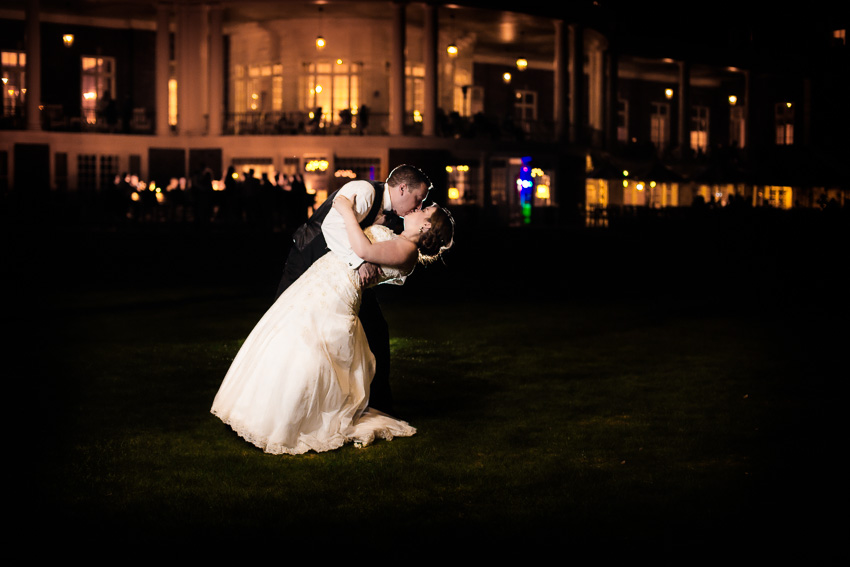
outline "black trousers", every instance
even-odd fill
[[[359,318],[362,325],[370,348],[376,359],[376,373],[371,383],[369,407],[388,413],[393,413],[393,400],[389,382],[390,366],[390,346],[388,326],[382,312],[374,289],[363,289]],[[284,273],[278,288],[276,297],[280,296],[298,277],[306,271],[315,259],[310,259],[310,254],[300,251],[293,247],[290,252],[284,268]]]

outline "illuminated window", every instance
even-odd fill
[[[770,206],[782,209],[790,209],[792,206],[792,188],[787,186],[768,186],[764,188],[763,198]]]
[[[540,168],[532,168],[531,175],[533,186],[532,185],[533,207],[552,206],[554,203],[551,192],[551,179],[550,175]]]
[[[469,86],[473,83],[470,70],[462,66],[454,65],[452,73],[453,97],[453,110],[457,112],[462,116],[471,116],[471,102],[472,90]]]
[[[303,109],[315,114],[310,118],[321,125],[338,124],[342,121],[340,113],[346,111],[354,115],[358,112],[360,104],[360,79],[361,65],[357,63],[349,63],[340,60],[333,62],[310,63],[306,67],[306,88],[302,90],[303,100],[302,104]]]
[[[514,104],[515,117],[519,120],[523,122],[533,121],[537,120],[537,93],[533,91],[523,90],[516,90]]]
[[[690,137],[690,146],[692,150],[703,153],[707,152],[708,146],[709,111],[708,107],[702,106],[692,106]]]
[[[89,57],[83,56],[81,62],[81,103],[83,119],[89,124],[95,124],[106,120],[105,114],[110,103],[115,99],[115,62],[113,57]]]
[[[170,78],[168,82],[168,122],[170,126],[177,126],[178,104],[178,95],[177,88],[178,90],[177,80],[174,78]]]
[[[24,95],[26,91],[26,78],[25,74],[26,62],[26,55],[24,52],[12,51],[2,51],[2,58],[3,116],[12,116],[21,113],[24,105]]]
[[[739,148],[744,148],[746,143],[745,134],[745,128],[744,109],[740,107],[732,107],[730,110],[730,143],[732,147]]]
[[[833,40],[836,45],[842,46],[846,46],[846,29],[837,29],[833,31]]]
[[[651,126],[650,137],[651,141],[658,151],[662,152],[666,149],[669,142],[669,113],[670,105],[667,103],[652,103],[650,126]]]
[[[424,92],[425,74],[424,65],[406,65],[406,72],[405,99],[405,111],[408,115],[412,114],[421,113],[424,109],[425,96]]]
[[[272,84],[271,90],[272,94],[272,111],[277,112],[283,111],[283,68],[282,64],[272,65],[272,74],[271,78]]]
[[[651,181],[644,184],[645,197],[652,207],[658,208],[672,206],[678,206],[678,183],[658,183]]]
[[[628,142],[628,101],[620,99],[617,105],[617,140],[620,142]]]
[[[240,114],[246,112],[249,107],[247,93],[247,87],[245,66],[241,65],[234,65],[232,71],[231,98],[233,102],[233,109],[235,113]]]
[[[452,165],[446,167],[448,182],[448,203],[454,205],[478,204],[477,191],[473,188],[471,171],[469,165]]]
[[[784,102],[775,104],[775,118],[776,140],[776,145],[792,145],[794,136],[794,104]]]

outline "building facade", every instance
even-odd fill
[[[809,149],[828,165],[835,159],[817,152],[816,140],[841,140],[827,125],[848,115],[845,107],[822,94],[842,85],[833,70],[847,59],[842,30],[821,30],[826,44],[813,56],[821,65],[806,76],[784,69],[765,69],[752,59],[737,63],[687,56],[645,54],[588,5],[565,13],[553,8],[532,13],[458,4],[377,1],[335,2],[276,1],[232,2],[177,0],[170,2],[67,3],[27,0],[0,9],[0,45],[4,86],[0,149],[0,187],[5,194],[62,195],[85,200],[104,195],[123,180],[137,196],[155,192],[159,203],[175,199],[206,171],[214,190],[225,190],[228,177],[264,177],[285,190],[299,177],[317,202],[352,177],[382,179],[397,163],[415,163],[435,180],[437,201],[499,223],[582,223],[613,207],[681,208],[697,201],[727,204],[731,195],[755,204],[816,206],[823,196],[844,203],[848,185],[826,165],[816,181],[776,171],[759,178],[755,162],[772,164],[776,150]]]

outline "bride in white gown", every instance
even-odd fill
[[[363,447],[378,438],[388,439],[415,434],[416,429],[405,422],[368,407],[370,383],[375,371],[375,359],[370,350],[358,316],[362,289],[357,274],[336,254],[329,252],[318,260],[282,294],[251,332],[235,358],[215,398],[210,411],[246,440],[271,454],[301,454],[310,450],[321,452],[336,449],[349,441]],[[333,206],[343,216],[352,250],[365,260],[382,266],[380,283],[407,276],[413,269],[418,259],[438,254],[451,245],[453,233],[451,218],[445,210],[435,206],[410,213],[404,219],[404,231],[398,236],[384,226],[374,225],[363,231],[359,228],[349,200],[337,195]]]

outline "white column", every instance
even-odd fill
[[[686,60],[679,62],[679,89],[678,124],[676,146],[680,156],[684,156],[689,147],[690,113],[689,115],[690,101],[690,65]]]
[[[569,94],[569,84],[568,70],[569,64],[565,30],[563,20],[554,20],[555,29],[554,88],[554,114],[556,139],[562,141],[567,139],[570,95]]]
[[[223,32],[222,28],[223,10],[221,4],[214,4],[210,6],[209,25],[209,105],[208,134],[212,136],[222,135],[223,102]]]
[[[26,98],[27,130],[42,130],[40,107],[41,101],[41,65],[40,34],[40,0],[28,0],[26,10],[26,28],[25,46],[27,59],[26,64]]]
[[[424,41],[424,62],[425,66],[424,93],[425,99],[424,103],[423,132],[424,136],[434,136],[436,132],[438,64],[437,63],[438,56],[437,45],[438,30],[437,19],[437,7],[431,4],[425,4]]]
[[[168,121],[168,106],[169,98],[168,83],[170,75],[170,27],[171,5],[159,3],[156,8],[157,12],[156,17],[155,71],[155,114],[156,134],[161,136],[169,133],[170,129]]]
[[[202,51],[205,46],[207,29],[205,7],[201,5],[187,4],[179,4],[177,12],[176,55],[177,67],[178,129],[181,134],[200,135],[205,132],[204,114],[206,94],[206,69],[204,65]]]
[[[571,77],[570,118],[571,132],[570,141],[577,143],[584,142],[584,119],[583,115],[585,108],[583,83],[584,61],[584,50],[583,29],[579,24],[574,24],[570,26],[571,40],[570,65]]]
[[[395,1],[393,5],[393,15],[391,36],[391,57],[390,106],[390,135],[403,135],[405,96],[405,61],[404,52],[406,40],[405,35],[405,28],[406,22],[405,15],[406,3]]]

